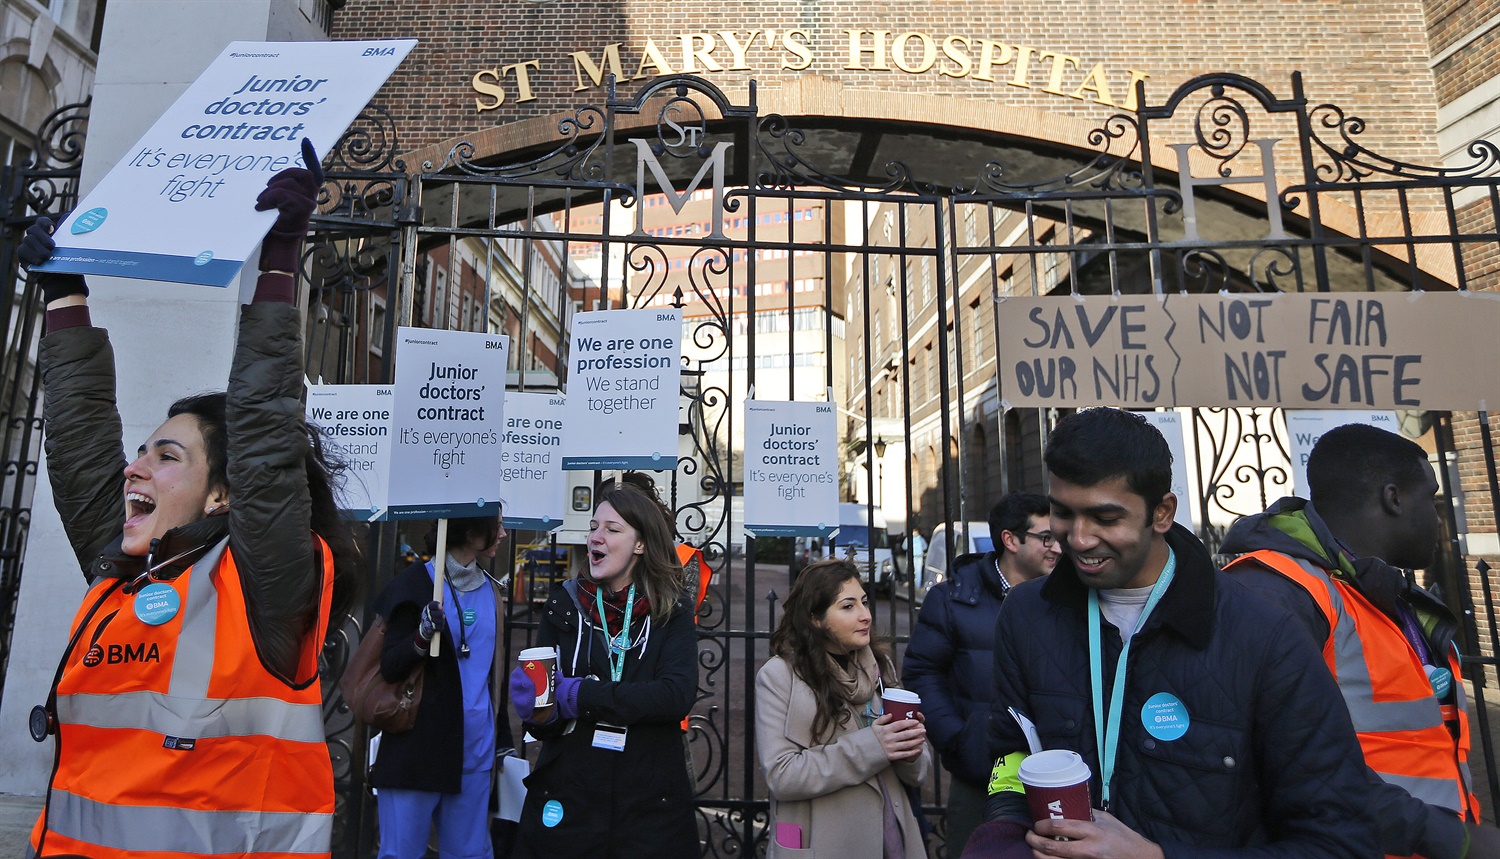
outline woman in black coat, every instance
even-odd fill
[[[556,705],[532,712],[536,689],[519,669],[511,675],[511,695],[528,731],[544,742],[539,759],[527,782],[528,792],[519,827],[515,856],[551,859],[676,859],[700,855],[692,791],[684,761],[681,722],[690,712],[697,688],[696,636],[690,603],[682,599],[682,569],[659,504],[634,488],[605,490],[590,525],[587,561],[577,577],[554,587],[542,615],[536,645],[558,647]]]

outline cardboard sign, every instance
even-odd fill
[[[745,436],[744,529],[754,536],[829,536],[839,525],[838,488],[839,457],[834,405],[826,402],[808,402],[745,400]]]
[[[345,517],[370,521],[381,518],[387,506],[391,448],[391,431],[394,403],[394,387],[379,385],[309,385],[306,408],[307,420],[318,429],[324,447],[344,464],[343,485],[337,491],[339,507]]]
[[[1167,442],[1172,454],[1172,477],[1171,490],[1177,498],[1177,507],[1174,520],[1190,530],[1195,528],[1192,508],[1196,502],[1191,492],[1184,431],[1181,412],[1169,411],[1144,411],[1139,413],[1160,432]]]
[[[507,528],[550,531],[561,527],[566,510],[567,483],[562,467],[562,447],[566,397],[555,393],[510,392],[506,396],[506,427],[502,442],[501,496],[505,501],[502,520]]]
[[[1324,433],[1339,426],[1356,423],[1370,425],[1399,435],[1399,419],[1395,411],[1317,410],[1285,410],[1285,418],[1293,479],[1292,492],[1303,498],[1309,498],[1306,469],[1308,458],[1313,448]]]
[[[1473,371],[1492,364],[1490,338],[1500,324],[1500,295],[1485,293],[1360,293],[1011,297],[998,303],[1000,392],[1008,406],[1051,407],[1118,406],[1128,408],[1183,406],[1380,410],[1384,409],[1485,410],[1500,404],[1500,374]]]
[[[501,441],[505,428],[504,414],[508,337],[482,333],[401,327],[397,329],[393,435],[389,497],[389,518],[444,518],[495,515],[500,513]]]
[[[301,166],[300,141],[308,137],[320,154],[326,153],[414,46],[414,39],[388,41],[231,43],[71,213],[54,234],[58,247],[49,262],[36,270],[96,274],[217,286],[229,285],[276,219],[276,211],[256,212],[252,206],[268,180],[283,168]]]
[[[563,470],[627,469],[675,470],[678,445],[681,336],[680,309],[594,311],[575,314],[571,334]]]

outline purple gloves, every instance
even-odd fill
[[[579,690],[583,678],[565,677],[561,676],[557,678],[555,693],[560,717],[566,720],[575,719],[579,716],[578,703]]]
[[[512,704],[518,716],[524,721],[530,721],[535,709],[536,688],[531,679],[522,668],[518,667],[511,672],[509,682],[509,691]]]
[[[1023,825],[1008,821],[989,821],[980,825],[971,835],[961,854],[962,859],[1032,859],[1034,853],[1025,840],[1025,835],[1029,830]]]
[[[524,721],[532,721],[537,691],[531,680],[519,666],[511,672],[509,683],[509,688],[512,704],[518,716]],[[566,720],[578,718],[578,693],[583,678],[578,678],[559,676],[556,681],[555,696],[556,706],[548,723],[559,718]]]
[[[56,225],[49,219],[44,217],[38,219],[25,233],[17,252],[19,263],[28,268],[47,262],[57,246],[51,235]],[[43,292],[44,304],[71,295],[87,296],[89,291],[82,275],[74,274],[38,272],[37,276],[39,285]]]
[[[427,649],[437,631],[444,626],[445,614],[441,604],[435,601],[430,601],[422,611],[421,618],[414,636],[415,642],[419,649]]]
[[[305,138],[302,145],[302,155],[307,168],[287,168],[271,178],[257,199],[255,206],[256,211],[278,210],[278,217],[262,244],[259,266],[262,272],[279,272],[296,274],[300,244],[308,228],[324,177],[315,152]]]

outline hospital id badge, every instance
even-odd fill
[[[592,743],[593,747],[617,752],[621,752],[625,749],[627,734],[627,728],[622,726],[616,726],[600,723],[596,727]]]

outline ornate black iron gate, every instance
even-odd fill
[[[31,505],[41,446],[39,380],[35,363],[43,310],[40,290],[32,280],[20,277],[15,251],[24,232],[40,216],[58,219],[77,203],[79,173],[89,113],[87,102],[63,107],[49,115],[34,135],[31,157],[22,164],[0,167],[0,276],[10,287],[0,293],[0,394],[0,520],[0,692],[8,666],[31,515]]]
[[[738,403],[746,396],[836,400],[842,423],[841,497],[862,504],[870,527],[880,514],[900,541],[888,566],[877,550],[865,554],[869,579],[892,594],[876,621],[901,641],[922,594],[923,577],[910,535],[945,524],[950,558],[955,523],[976,519],[1005,491],[1042,487],[1039,451],[1054,414],[1007,407],[995,373],[996,302],[1008,295],[1247,291],[1371,291],[1494,287],[1500,238],[1500,150],[1476,143],[1465,167],[1428,169],[1383,158],[1359,144],[1363,123],[1330,105],[1310,107],[1296,77],[1288,100],[1245,78],[1217,74],[1186,83],[1163,106],[1112,118],[1074,145],[945,129],[759,115],[752,85],[748,104],[735,104],[710,82],[690,76],[664,78],[561,119],[553,146],[491,155],[459,143],[440,164],[402,165],[390,117],[372,109],[329,155],[325,204],[304,258],[309,376],[328,382],[388,382],[395,324],[483,327],[512,333],[519,388],[566,384],[566,318],[575,309],[670,306],[684,311],[681,454],[675,471],[660,475],[682,539],[705,550],[714,581],[699,617],[701,683],[690,732],[705,856],[744,855],[764,848],[767,802],[752,743],[754,681],[795,554],[784,544],[743,536],[734,498],[744,470]],[[1206,541],[1234,514],[1254,511],[1285,491],[1288,452],[1275,410],[1198,410],[1190,422]],[[32,289],[0,297],[8,338],[3,360],[6,479],[0,504],[0,649],[9,639],[36,447],[35,379],[30,364],[39,312]],[[366,740],[334,689],[361,624],[352,618],[331,637],[325,653],[326,720],[340,791],[338,853],[370,855],[373,817],[363,771]],[[1455,539],[1435,580],[1470,621],[1467,640],[1491,796],[1498,794],[1484,690],[1493,679],[1494,612],[1487,580],[1472,582]],[[67,209],[69,192],[35,190],[76,176],[77,148],[54,144],[47,159],[11,175],[0,269],[14,275],[14,240],[36,212]],[[1427,415],[1442,459],[1457,455],[1487,470],[1490,510],[1500,505],[1488,415]],[[369,529],[372,590],[389,578],[398,552],[397,530],[386,524]],[[512,645],[522,645],[532,626],[524,600],[511,604]],[[924,794],[935,815],[943,802],[941,779]],[[1457,508],[1463,494],[1441,469],[1447,499]],[[1175,170],[1157,166],[1167,152],[1180,157]],[[68,131],[71,113],[50,122]]]

